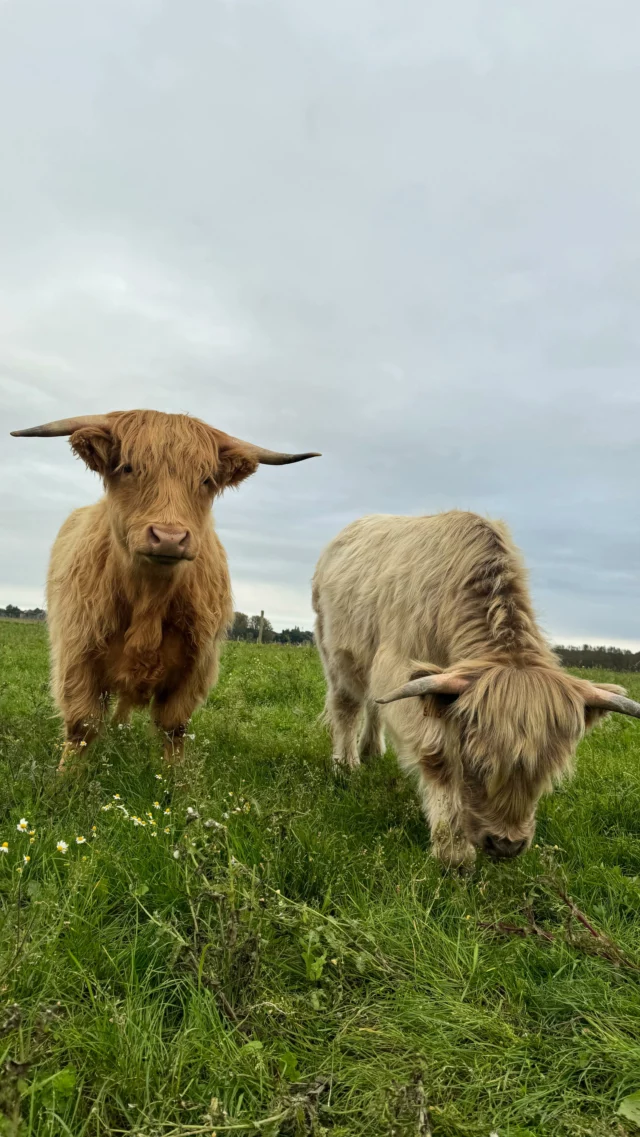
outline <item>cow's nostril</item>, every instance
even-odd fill
[[[512,840],[508,838],[487,834],[484,839],[483,843],[484,851],[493,857],[509,859],[516,857],[523,851],[526,845],[526,840],[522,839]]]

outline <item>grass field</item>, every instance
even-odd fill
[[[534,848],[516,863],[496,865],[481,859],[472,878],[444,874],[429,857],[429,840],[411,788],[399,775],[392,755],[350,777],[333,778],[328,736],[316,719],[324,701],[321,667],[313,649],[227,645],[220,684],[194,722],[187,762],[174,776],[161,766],[160,751],[143,715],[128,729],[112,728],[88,754],[86,772],[64,781],[55,778],[60,732],[48,695],[46,633],[41,626],[3,623],[0,627],[0,842],[9,845],[0,862],[0,1135],[204,1134],[459,1137],[594,1137],[639,1133],[628,1097],[640,1089],[640,724],[619,717],[593,733],[580,747],[577,776],[543,804]],[[621,679],[640,698],[640,677]]]

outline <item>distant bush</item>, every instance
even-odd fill
[[[636,672],[640,671],[640,653],[614,647],[596,646],[586,644],[581,647],[559,645],[554,649],[564,666],[580,668],[601,668],[616,671],[623,671]]]
[[[0,618],[11,619],[42,620],[46,620],[46,612],[40,608],[22,610],[17,606],[9,604],[4,608],[0,608]]]
[[[298,645],[308,643],[313,643],[313,632],[305,631],[296,626],[290,629],[284,629],[279,633],[274,630],[270,621],[264,616],[263,625],[263,642],[267,643],[271,642]],[[256,642],[258,638],[260,625],[260,616],[249,616],[241,612],[235,612],[233,625],[229,635],[230,639]]]
[[[310,644],[314,642],[313,632],[302,630],[297,626],[291,629],[283,629],[283,631],[274,635],[275,642],[286,643],[297,645],[306,644]]]

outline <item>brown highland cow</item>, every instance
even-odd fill
[[[95,738],[111,695],[118,695],[116,719],[126,722],[133,707],[151,704],[153,720],[165,735],[164,755],[169,761],[181,758],[186,727],[194,710],[204,701],[217,676],[219,647],[232,618],[232,596],[225,552],[213,528],[210,508],[215,497],[255,472],[259,464],[281,465],[313,457],[310,453],[292,455],[276,453],[234,438],[195,418],[144,410],[72,418],[12,433],[19,436],[43,437],[69,435],[72,449],[104,480],[105,496],[94,505],[74,511],[61,528],[51,554],[47,588],[48,619],[52,664],[52,693],[64,720],[65,743],[60,770],[71,752]]]

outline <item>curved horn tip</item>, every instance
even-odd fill
[[[110,412],[109,414],[77,416],[53,421],[26,429],[10,432],[13,437],[56,437],[69,436],[79,429],[90,426],[109,427],[113,419],[120,412]]]
[[[286,457],[289,462],[296,462],[322,456],[322,454],[318,452],[309,452],[301,454],[287,455]]]
[[[634,718],[640,719],[640,703],[621,695],[614,695],[611,704],[611,710],[615,712],[621,713]]]
[[[269,465],[282,465],[300,462],[315,457],[322,456],[320,452],[306,452],[293,454],[271,450],[228,433],[217,428],[209,428],[213,430],[219,445],[230,446],[240,446],[256,461],[260,464]]]
[[[288,454],[264,450],[256,447],[256,458],[260,464],[271,465],[281,465],[297,463],[315,457],[323,456],[318,452],[309,452],[298,454]]]
[[[14,437],[38,437],[43,435],[43,427],[34,427],[21,430],[11,431],[10,435]]]

